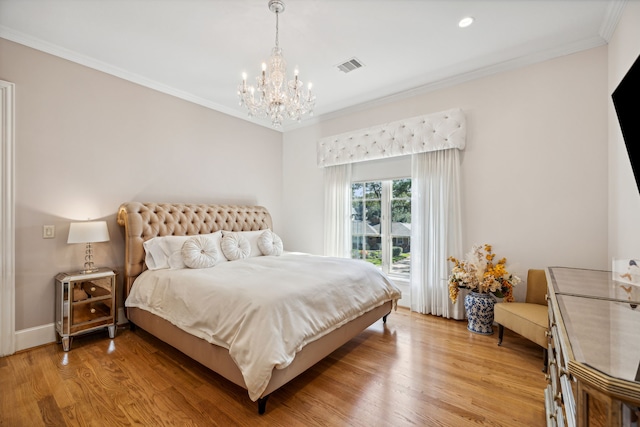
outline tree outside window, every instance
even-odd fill
[[[411,237],[411,178],[366,182],[357,182],[352,184],[352,258],[363,259],[381,268],[384,272],[392,275],[409,276],[410,272]]]

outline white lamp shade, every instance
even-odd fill
[[[110,239],[107,226],[106,221],[90,221],[88,222],[71,223],[70,226],[67,243],[89,243],[110,241]]]

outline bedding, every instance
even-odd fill
[[[304,346],[335,330],[373,308],[400,297],[400,291],[374,266],[364,261],[316,256],[298,253],[285,253],[280,256],[259,256],[218,264],[211,268],[145,271],[134,282],[125,305],[146,310],[170,322],[186,332],[229,350],[229,354],[240,370],[251,399],[256,401],[266,388],[274,369],[285,369]],[[282,339],[272,339],[280,335]]]

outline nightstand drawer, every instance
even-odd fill
[[[97,281],[91,281],[82,283],[81,288],[87,293],[89,297],[94,298],[106,296],[111,296],[110,281],[106,285]]]
[[[107,300],[75,305],[73,308],[72,319],[72,327],[99,319],[105,317],[112,317],[111,308],[111,300],[107,299]]]

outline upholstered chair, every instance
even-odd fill
[[[539,345],[543,348],[543,352],[544,364],[543,371],[546,371],[548,339],[546,333],[548,329],[548,310],[546,298],[547,290],[547,284],[545,270],[529,269],[527,277],[527,289],[525,302],[503,302],[495,304],[494,320],[498,325],[498,346],[502,345],[504,330],[505,327]]]

